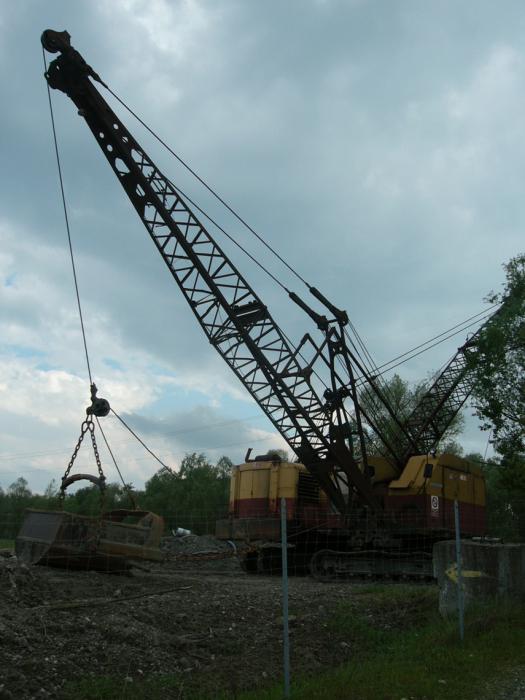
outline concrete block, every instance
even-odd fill
[[[464,600],[466,608],[473,603],[498,598],[508,598],[525,601],[525,544],[511,544],[491,543],[463,540],[461,544]],[[455,540],[436,542],[433,551],[433,571],[439,587],[439,611],[444,616],[457,614],[457,600],[458,584]]]

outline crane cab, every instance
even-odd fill
[[[454,532],[454,501],[458,500],[460,519],[460,528],[463,536],[481,536],[485,534],[486,522],[485,514],[486,498],[486,486],[482,470],[475,464],[451,454],[444,453],[436,456],[418,455],[410,458],[400,476],[389,483],[384,498],[385,510],[391,514],[398,523],[407,528],[415,528],[436,533]]]
[[[271,540],[280,540],[280,504],[283,497],[286,501],[286,515],[290,529],[299,524],[310,527],[342,527],[342,517],[333,511],[325,494],[303,464],[281,460],[274,452],[233,467],[230,482],[229,517],[216,522],[216,536],[226,539]]]
[[[399,532],[406,531],[433,539],[448,536],[454,531],[454,501],[458,499],[462,534],[466,536],[477,536],[485,534],[485,482],[481,469],[465,460],[449,454],[443,454],[436,456],[419,455],[411,457],[400,475],[383,457],[373,456],[367,461],[372,469],[373,490],[383,505],[385,518]],[[219,538],[230,539],[278,541],[280,537],[280,501],[285,498],[289,531],[313,528],[323,531],[339,531],[352,525],[332,508],[326,495],[303,465],[282,460],[275,454],[271,453],[233,467],[230,482],[229,510],[227,518],[217,521],[216,534]]]

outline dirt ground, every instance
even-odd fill
[[[183,698],[193,690],[209,697],[222,690],[233,697],[238,690],[270,685],[281,676],[282,658],[281,581],[280,577],[261,577],[244,574],[236,561],[195,563],[175,561],[150,566],[150,571],[134,570],[130,577],[89,572],[76,572],[21,564],[13,557],[0,557],[0,699],[61,698],[70,682],[89,675],[117,677],[130,691],[118,697],[133,697],[133,686],[156,674],[180,674],[181,684],[171,697]],[[290,579],[291,663],[294,672],[316,671],[322,667],[335,666],[352,656],[352,644],[328,625],[338,603],[352,596],[352,587],[349,583],[323,584],[306,577]]]

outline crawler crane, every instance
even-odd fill
[[[105,100],[99,89],[108,87],[71,44],[68,32],[44,31],[41,42],[46,51],[60,54],[50,64],[45,76],[50,87],[66,94],[73,102],[143,224],[211,345],[215,348],[290,447],[299,462],[283,462],[274,455],[259,457],[233,469],[229,517],[217,524],[217,536],[247,539],[258,545],[246,561],[247,568],[264,569],[279,547],[279,497],[287,497],[290,540],[297,564],[308,564],[318,576],[360,569],[401,573],[428,573],[431,543],[451,534],[453,499],[460,500],[464,534],[476,535],[484,532],[485,489],[482,475],[478,468],[450,455],[434,456],[432,451],[469,393],[468,355],[476,352],[475,342],[464,345],[434,383],[408,420],[398,418],[377,378],[367,370],[349,339],[347,313],[330,302],[315,286],[308,287],[317,309],[293,291],[285,291],[317,327],[319,342],[307,332],[295,348],[287,338],[260,297],[215,240],[176,186],[162,173]],[[388,414],[387,423],[359,397],[363,385]],[[369,435],[378,436],[383,454],[369,454]]]

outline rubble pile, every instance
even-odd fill
[[[187,535],[176,535],[164,537],[161,542],[161,549],[165,552],[167,560],[174,562],[177,569],[206,571],[226,573],[231,572],[237,574],[241,574],[237,548],[235,544],[220,540],[210,535],[201,535],[189,534]]]
[[[0,557],[0,587],[3,596],[12,601],[20,602],[26,605],[36,605],[40,604],[45,600],[47,595],[52,595],[52,587],[43,583],[35,573],[35,569],[18,560],[16,556],[8,556],[4,555]]]
[[[281,579],[244,575],[200,570],[194,563],[191,570],[182,570],[182,559],[134,570],[129,576],[21,565],[14,557],[0,560],[0,700],[55,698],[61,700],[95,697],[152,697],[158,694],[158,685],[164,677],[176,678],[176,685],[166,689],[165,698],[216,697],[218,693],[228,695],[278,682],[281,672]],[[295,618],[293,627],[294,643],[300,651],[295,661],[298,673],[337,664],[348,658],[352,649],[340,645],[347,637],[337,637],[325,622],[348,596],[348,584],[326,586],[310,579],[290,579],[290,597]],[[184,542],[171,543],[169,538],[166,546],[197,551],[225,550],[225,543],[193,537]],[[225,560],[238,566],[235,556]]]

